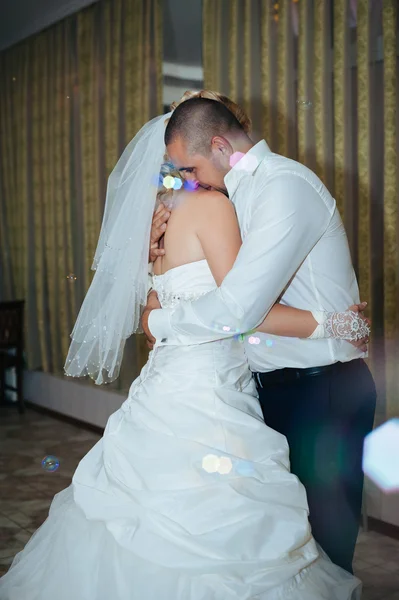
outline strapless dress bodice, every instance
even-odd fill
[[[162,308],[171,308],[177,305],[181,301],[188,300],[186,301],[194,300],[214,289],[216,284],[210,269],[206,260],[202,260],[189,263],[171,269],[161,275],[153,275],[153,289],[157,292]]]

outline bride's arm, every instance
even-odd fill
[[[314,318],[310,311],[298,309],[276,303],[271,309],[265,319],[256,329],[258,331],[279,336],[303,338],[309,338],[318,326],[318,322]]]
[[[200,195],[201,206],[196,220],[197,224],[196,231],[206,259],[218,286],[220,286],[224,278],[231,269],[236,258],[242,242],[237,219],[234,208],[230,200],[220,193],[211,191]],[[287,337],[307,338],[314,333],[319,324],[313,316],[311,311],[294,308],[276,303],[270,310],[261,324],[256,327],[256,331]],[[357,311],[359,307],[351,307],[352,310]],[[336,335],[337,338],[343,335]]]

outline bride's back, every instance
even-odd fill
[[[171,210],[171,215],[167,224],[167,229],[164,236],[163,243],[165,251],[165,255],[158,258],[154,264],[154,273],[158,275],[162,274],[171,269],[185,264],[198,261],[204,259],[205,257],[200,241],[196,233],[196,221],[198,213],[201,209],[201,197],[209,192],[202,189],[194,191],[179,190],[174,192],[168,196],[167,201],[164,200],[165,205]]]

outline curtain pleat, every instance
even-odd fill
[[[49,327],[51,334],[47,339],[50,362],[49,368],[52,372],[56,371],[61,359],[59,355],[59,331],[58,324],[59,318],[58,295],[58,278],[56,245],[57,233],[55,226],[55,219],[56,205],[54,200],[55,192],[55,144],[56,140],[55,131],[57,118],[55,112],[56,92],[55,81],[55,29],[52,29],[45,38],[44,72],[43,91],[45,115],[42,122],[44,143],[43,152],[44,167],[43,194],[43,208],[45,257],[46,301],[46,310],[49,321]]]
[[[229,26],[229,39],[228,62],[228,73],[229,93],[231,98],[235,101],[237,101],[238,87],[237,62],[236,54],[238,50],[238,0],[230,0],[228,20]],[[206,82],[207,73],[204,64],[204,79]]]
[[[7,300],[13,297],[14,294],[12,276],[12,254],[10,245],[11,239],[11,215],[8,214],[7,191],[7,186],[6,182],[9,165],[9,155],[6,151],[6,127],[7,121],[5,117],[5,110],[0,115],[0,196],[3,200],[0,204],[0,249],[1,253],[0,270],[0,296],[1,300]],[[3,73],[3,78],[7,77],[6,70],[7,63],[5,53],[0,56],[0,72]],[[4,106],[6,95],[5,85],[0,87],[0,103]]]
[[[13,198],[12,189],[12,176],[14,172],[13,157],[12,148],[10,142],[12,131],[9,116],[12,104],[12,87],[15,82],[12,63],[4,57],[1,67],[1,71],[3,74],[3,81],[0,87],[0,95],[2,104],[6,109],[0,112],[1,126],[1,153],[3,165],[2,176],[2,194],[5,199]],[[10,202],[6,202],[3,211],[5,226],[8,234],[7,239],[9,251],[8,257],[9,263],[10,287],[9,291],[12,296],[16,293],[15,286],[15,282],[17,266],[16,235],[16,227],[17,211],[12,211],[12,206]]]
[[[143,86],[143,112],[144,122],[148,121],[150,117],[150,106],[149,101],[150,89],[150,71],[151,49],[151,41],[150,34],[152,2],[148,2],[143,6],[145,7],[144,16],[144,29],[143,31],[144,35],[143,39],[144,55]]]
[[[137,65],[134,79],[133,77],[126,79],[126,94],[125,98],[126,124],[129,129],[128,138],[131,139],[136,131],[140,128],[142,115],[142,96],[139,89],[135,94],[135,89],[137,89],[137,81],[141,82],[143,78],[143,46],[134,42],[142,34],[143,20],[143,8],[142,3],[135,0],[133,2],[129,2],[127,8],[124,25],[124,43],[126,51],[125,56],[127,65]]]
[[[243,108],[251,119],[251,71],[252,67],[251,56],[251,0],[244,0],[244,20],[243,24],[244,30],[244,39],[243,44],[244,48],[243,63]]]
[[[371,205],[371,143],[370,120],[371,115],[370,108],[370,15],[368,2],[359,2],[357,13],[357,114],[358,148],[357,158],[358,164],[358,274],[361,299],[367,299],[371,315],[373,311],[373,302],[371,286],[371,278],[372,278],[370,221]]]
[[[214,72],[215,62],[213,58],[214,42],[214,20],[215,15],[214,8],[214,0],[203,0],[203,56],[204,80],[205,88],[214,89],[215,70]]]
[[[347,76],[348,70],[349,53],[348,42],[348,0],[335,0],[333,7],[334,11],[334,65],[333,72],[334,94],[334,171],[335,197],[342,219],[345,220],[346,191],[345,178],[345,171],[347,167],[349,158],[348,135],[348,131],[346,115],[349,109],[348,102],[348,80]]]
[[[83,220],[85,268],[83,274],[84,278],[83,282],[86,289],[90,283],[92,275],[91,267],[99,233],[100,223],[100,218],[97,201],[99,192],[98,177],[98,115],[97,111],[98,103],[96,96],[96,81],[94,77],[94,69],[97,58],[95,54],[95,46],[94,42],[96,33],[93,12],[97,7],[78,13],[77,25],[78,33],[77,54],[79,90],[80,136],[82,180]]]
[[[54,367],[58,368],[68,348],[68,338],[71,322],[68,307],[69,293],[67,275],[71,270],[71,243],[70,236],[65,234],[70,230],[70,220],[67,216],[70,209],[70,194],[66,193],[69,186],[69,177],[65,177],[65,163],[66,159],[64,149],[65,140],[68,140],[69,132],[65,122],[65,116],[69,111],[69,101],[68,94],[65,88],[65,68],[64,59],[65,37],[66,24],[60,24],[55,28],[53,49],[54,57],[54,70],[52,74],[54,82],[54,96],[55,100],[54,111],[54,164],[53,168],[54,182],[52,201],[54,213],[53,218],[53,235],[55,270],[55,280],[57,287],[57,313],[58,317],[56,326],[59,332],[58,341],[59,345],[57,360]]]
[[[313,21],[312,4],[311,0],[302,0],[299,4],[299,10],[298,19],[299,23],[298,32],[298,95],[297,103],[298,117],[298,161],[312,168],[313,164],[312,150],[313,146],[312,125],[312,113],[310,109],[312,105],[312,86],[313,36],[313,29],[312,25]]]
[[[105,42],[105,104],[104,113],[106,172],[107,177],[108,177],[116,163],[119,151],[118,144],[118,119],[119,87],[120,71],[118,67],[118,57],[121,51],[121,2],[112,3],[108,2],[104,4]],[[135,78],[139,75],[142,64],[141,60],[137,59],[135,71]],[[131,58],[130,48],[128,45],[127,50],[127,59]],[[138,77],[135,82],[131,81],[132,86],[137,87],[137,80],[141,79]],[[132,92],[131,88],[127,87],[127,93]],[[127,19],[131,15],[128,12]],[[137,20],[140,23],[138,15]]]
[[[163,24],[162,20],[163,0],[155,0],[154,11],[154,32],[153,37],[155,77],[155,82],[156,114],[161,114],[163,107],[163,70],[162,66],[163,48]]]
[[[278,152],[288,157],[289,151],[288,120],[288,91],[290,80],[290,75],[288,67],[288,57],[289,47],[288,38],[290,34],[290,20],[289,16],[290,6],[290,0],[280,0],[279,4],[278,23],[277,52],[277,123],[278,145]]]
[[[322,181],[327,184],[328,174],[328,146],[327,137],[328,133],[327,120],[328,106],[329,102],[328,95],[328,55],[330,51],[328,41],[328,13],[329,5],[328,0],[314,0],[314,103],[313,107],[315,127],[315,140],[316,160],[315,171]]]
[[[270,139],[272,127],[272,99],[271,76],[271,13],[269,0],[262,0],[261,7],[261,93],[262,115],[262,134],[266,139]]]
[[[72,71],[72,66],[70,53],[71,33],[71,21],[66,20],[62,25],[62,45],[59,50],[61,57],[61,71],[59,75],[62,81],[61,89],[62,93],[60,102],[61,110],[62,143],[61,152],[62,196],[62,212],[60,216],[63,224],[62,235],[64,252],[60,253],[59,260],[60,276],[64,274],[63,283],[59,294],[65,294],[67,301],[67,321],[64,326],[63,332],[70,332],[73,325],[73,321],[77,301],[75,288],[73,276],[75,271],[74,262],[73,244],[74,240],[73,229],[72,166],[72,148],[71,134],[73,98]],[[63,356],[67,356],[64,349],[68,350],[69,340],[69,334],[65,339],[63,334],[62,342]]]
[[[397,159],[397,118],[398,102],[397,39],[398,5],[396,0],[384,0],[383,7],[384,78],[384,130],[385,134],[384,145],[384,323],[386,350],[386,366],[387,396],[386,401],[388,417],[398,416],[399,394],[399,379],[398,375],[399,355],[399,269],[398,198],[397,194],[398,184]]]
[[[32,150],[32,194],[35,236],[34,241],[35,281],[35,290],[36,296],[35,301],[37,317],[37,327],[39,334],[41,364],[44,371],[49,371],[47,335],[46,327],[47,319],[44,303],[46,288],[44,261],[44,247],[43,204],[44,200],[43,193],[43,181],[45,173],[44,157],[43,120],[48,117],[43,112],[43,105],[44,64],[43,57],[46,51],[44,33],[32,40],[31,54],[32,58],[32,88],[31,92],[32,104],[32,142],[31,146]]]
[[[25,206],[26,200],[26,128],[27,124],[26,113],[23,109],[23,97],[26,90],[26,68],[24,61],[26,56],[24,46],[18,48],[18,52],[14,55],[13,68],[14,76],[16,81],[12,87],[13,95],[10,115],[11,119],[12,133],[15,137],[20,150],[18,153],[14,144],[12,149],[13,155],[13,170],[12,177],[13,185],[12,190],[15,201],[16,221],[16,231],[21,233],[16,238],[16,263],[17,269],[15,275],[15,290],[17,297],[23,298],[25,288],[27,229],[27,223]]]

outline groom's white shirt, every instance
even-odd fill
[[[271,152],[265,141],[260,141],[226,174],[225,183],[231,200],[235,206],[243,239],[243,243],[234,265],[219,288],[191,302],[181,302],[176,308],[152,310],[149,320],[149,327],[158,344],[186,345],[206,342],[255,329],[276,301],[298,308],[327,311],[345,311],[351,304],[359,302],[359,291],[351,260],[346,234],[334,199],[316,175],[303,165]],[[339,361],[345,362],[365,355],[345,341],[328,339],[314,340],[282,337],[258,333],[245,336],[246,350],[251,370],[263,372],[286,367],[306,367],[327,365]]]

